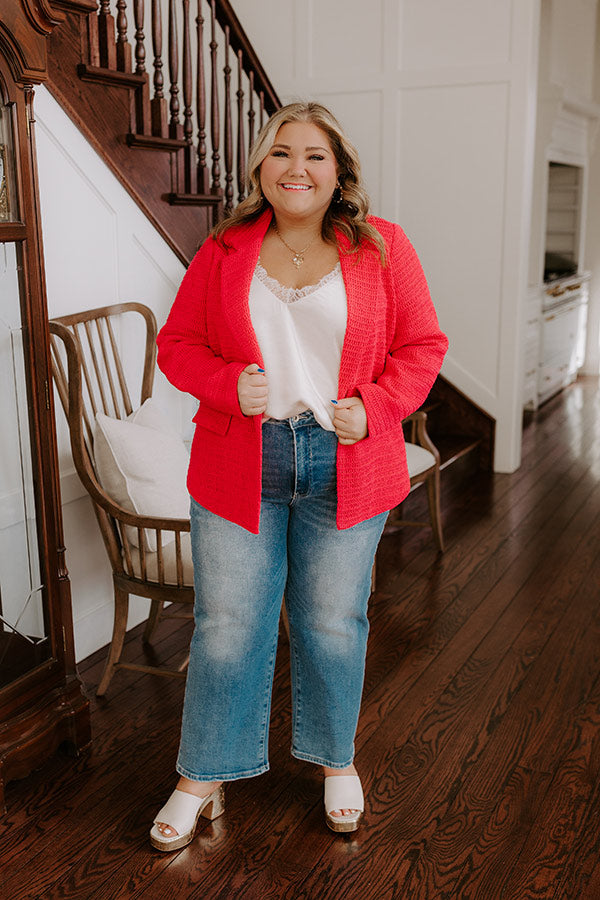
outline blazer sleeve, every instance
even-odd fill
[[[237,391],[237,381],[246,364],[242,362],[228,362],[212,350],[208,340],[207,309],[209,286],[218,251],[217,244],[210,236],[195,255],[184,277],[166,322],[157,337],[158,352],[157,363],[170,382],[180,390],[189,393],[202,402],[226,414],[241,415]]]
[[[388,253],[389,273],[395,306],[395,328],[383,371],[372,383],[360,384],[357,388],[365,405],[369,434],[374,435],[396,426],[424,402],[440,370],[448,345],[447,337],[440,329],[424,273],[414,248],[400,227],[394,226]]]

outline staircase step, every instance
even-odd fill
[[[126,142],[129,147],[172,152],[183,148],[187,146],[187,142],[183,139],[165,138],[159,136],[128,133],[126,136]]]
[[[173,193],[169,193],[167,197],[169,204],[176,206],[206,206],[213,205],[217,207],[222,203],[222,194],[195,194]]]
[[[81,80],[89,82],[101,83],[115,87],[137,88],[142,87],[147,83],[148,77],[147,73],[139,74],[122,72],[114,70],[81,63],[77,65],[77,72]]]

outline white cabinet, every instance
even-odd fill
[[[524,375],[522,399],[525,408],[533,409],[576,379],[579,370],[584,363],[590,273],[557,280],[529,290],[526,303],[526,316],[524,330]]]
[[[556,302],[542,313],[540,335],[540,361],[538,373],[538,402],[542,402],[575,380],[584,360],[588,297],[588,278],[579,278],[577,282],[572,281],[566,284],[566,290],[554,294]],[[546,300],[553,295],[546,289]]]

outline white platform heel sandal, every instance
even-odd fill
[[[340,775],[338,776],[325,776],[324,783],[324,798],[326,825],[335,832],[352,832],[358,829],[364,810],[364,798],[361,783],[358,775]],[[349,815],[333,816],[331,812],[343,809],[357,810]]]
[[[222,785],[203,799],[175,788],[166,804],[161,809],[155,818],[153,827],[150,833],[150,839],[152,846],[161,851],[172,851],[185,846],[192,841],[200,815],[212,821],[224,812],[224,790]],[[171,836],[164,835],[159,829],[157,823],[167,824],[178,833]]]

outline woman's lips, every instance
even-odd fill
[[[311,189],[311,186],[303,184],[289,183],[281,183],[278,185],[285,190],[300,191],[307,191]]]

